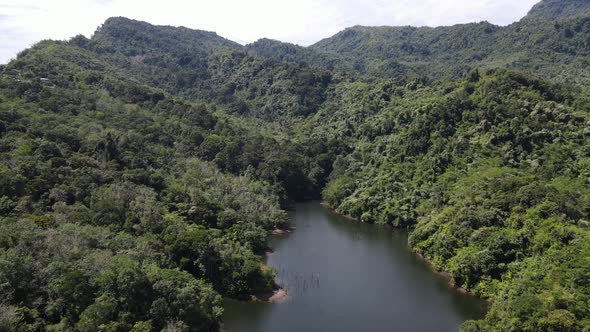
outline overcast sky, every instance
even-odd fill
[[[509,24],[522,18],[538,0],[288,0],[104,0],[0,0],[0,63],[4,63],[15,57],[16,53],[43,39],[66,39],[81,33],[89,38],[97,27],[109,17],[122,16],[161,25],[172,25],[214,31],[220,35],[243,44],[265,37],[303,45],[308,45],[330,36],[347,27],[355,25],[398,25],[435,26],[484,21],[502,25]]]

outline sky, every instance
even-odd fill
[[[213,31],[224,37],[243,44],[250,43],[264,37],[306,46],[328,37],[347,27],[358,25],[372,26],[389,25],[436,26],[485,21],[501,25],[507,25],[522,18],[538,0],[243,0],[38,0],[0,0],[0,63],[6,63],[20,51],[43,39],[65,40],[79,34],[89,37],[108,17],[121,16],[160,25],[184,26],[189,28]]]

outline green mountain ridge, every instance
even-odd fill
[[[590,329],[590,139],[590,100],[588,94],[588,37],[590,16],[583,14],[588,1],[543,1],[519,22],[503,28],[484,22],[440,28],[387,27],[353,27],[308,48],[265,39],[244,47],[210,32],[154,25],[124,18],[109,18],[89,40],[81,35],[66,41],[43,41],[20,53],[17,59],[0,68],[0,299],[0,331],[157,331],[167,328],[194,331],[215,331],[221,328],[221,296],[240,298],[273,289],[273,273],[258,256],[265,249],[268,231],[285,224],[283,208],[291,201],[320,198],[333,209],[363,221],[409,229],[409,246],[430,261],[437,270],[450,272],[453,283],[491,301],[491,308],[483,320],[464,322],[463,331],[585,331]]]
[[[179,43],[191,47],[186,50],[189,53],[197,50],[209,53],[218,48],[241,49],[240,45],[236,43],[219,36],[214,32],[190,29],[182,27],[162,26],[155,26],[148,23],[129,19],[122,17],[114,17],[106,20],[103,25],[96,30],[91,39],[91,44],[89,47],[99,53],[112,53],[118,50],[116,44],[126,44],[127,47],[125,55],[131,56],[145,54],[155,50],[164,50],[170,48],[177,48]]]
[[[573,81],[588,86],[587,64],[588,46],[588,12],[590,5],[587,1],[543,1],[534,7],[526,17],[506,27],[498,26],[485,22],[433,28],[427,27],[368,27],[358,26],[349,28],[306,48],[289,45],[281,47],[276,44],[272,47],[268,46],[268,41],[256,42],[247,47],[256,54],[288,61],[307,62],[317,67],[382,77],[395,77],[407,75],[422,76],[436,79],[459,78],[474,67],[492,68],[501,67],[519,70],[554,79],[557,75],[564,84]]]

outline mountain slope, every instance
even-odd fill
[[[102,61],[111,65],[115,75],[128,77],[185,98],[218,103],[231,113],[246,114],[272,120],[278,116],[300,116],[313,112],[323,100],[324,91],[331,78],[331,74],[325,71],[311,70],[308,65],[282,62],[248,54],[242,46],[219,37],[213,33],[187,29],[153,25],[122,18],[109,19],[89,40],[78,37],[70,41],[71,45],[80,47],[98,56]]]
[[[256,54],[286,61],[305,62],[317,67],[339,71],[386,78],[402,77],[407,75],[428,77],[434,79],[460,78],[472,68],[494,68],[501,67],[518,70],[556,80],[562,83],[574,83],[586,87],[590,85],[588,56],[590,49],[588,42],[590,34],[590,2],[583,0],[568,1],[560,0],[544,0],[538,4],[520,21],[505,27],[498,26],[485,22],[433,28],[425,27],[366,27],[358,26],[349,28],[306,48],[275,44],[271,48],[266,40],[249,45],[249,49]]]
[[[249,132],[215,115],[204,105],[182,101],[159,90],[129,79],[124,80],[110,74],[117,68],[89,52],[62,42],[45,41],[21,54],[19,59],[8,64],[0,77],[0,291],[0,331],[67,331],[128,330],[155,331],[170,328],[204,331],[219,330],[222,295],[237,297],[271,289],[273,285],[272,273],[255,253],[266,247],[266,233],[284,221],[276,189],[256,177],[254,168],[249,176],[222,174],[214,164],[203,161],[211,150],[203,142],[228,136],[246,146],[261,134],[245,139]],[[276,156],[276,142],[269,138],[263,145],[255,143],[262,159],[267,146]]]
[[[497,27],[487,23],[481,23],[435,28],[396,27],[363,27],[359,26],[347,29],[330,38],[321,41],[311,46],[311,49],[326,53],[337,53],[347,61],[356,61],[354,67],[357,71],[371,75],[382,73],[381,75],[396,76],[407,74],[430,76],[456,77],[464,75],[469,65],[488,56],[497,41]],[[457,65],[451,66],[447,66],[450,61]]]
[[[214,32],[210,32],[179,27],[163,26],[155,26],[148,23],[121,17],[114,17],[106,20],[102,26],[98,28],[92,37],[89,47],[100,53],[107,53],[120,52],[127,56],[148,55],[152,52],[159,52],[166,51],[182,60],[183,54],[189,54],[195,52],[211,53],[220,48],[233,49],[242,49],[241,45],[221,37]]]

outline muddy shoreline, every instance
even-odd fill
[[[251,295],[249,301],[256,302],[279,303],[284,302],[289,299],[289,295],[287,290],[278,286],[274,290],[270,292],[265,292]]]
[[[289,299],[289,295],[288,290],[282,287],[275,283],[272,290],[248,295],[238,298],[239,301],[252,302],[282,303]],[[287,227],[280,229],[278,228],[268,231],[268,236],[280,236],[285,235],[291,232],[296,228],[292,227]],[[273,254],[274,250],[268,245],[260,254],[268,256]]]

